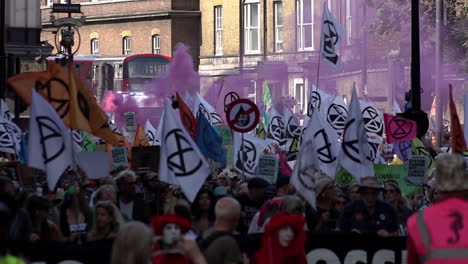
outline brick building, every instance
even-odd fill
[[[200,37],[200,13],[198,0],[72,0],[74,4],[80,3],[82,14],[73,14],[73,17],[79,18],[85,15],[85,23],[79,30],[81,40],[77,54],[85,54],[118,55],[151,53],[171,56],[177,43],[188,45],[197,65],[197,59],[199,55]],[[42,20],[43,31],[41,35],[42,39],[48,41],[55,46],[56,36],[53,32],[58,29],[53,26],[49,19],[52,9],[52,3],[63,3],[67,0],[41,0]],[[67,14],[54,13],[55,18],[65,17]],[[75,33],[75,48],[78,47],[78,37]]]
[[[219,82],[226,76],[243,72],[246,79],[245,88],[252,97],[260,100],[264,85],[276,87],[273,97],[292,96],[298,101],[295,111],[298,112],[305,109],[311,84],[316,82],[319,46],[322,22],[323,7],[325,3],[333,14],[340,22],[346,30],[345,36],[341,41],[341,48],[338,52],[342,55],[340,66],[335,69],[321,61],[319,88],[327,90],[333,90],[349,98],[354,81],[360,94],[375,102],[380,108],[388,108],[393,100],[391,74],[386,61],[382,66],[383,49],[375,48],[381,45],[398,48],[398,42],[379,43],[370,36],[366,36],[368,48],[373,49],[372,57],[365,56],[367,70],[363,71],[361,67],[364,57],[360,56],[363,46],[364,33],[361,29],[366,22],[363,18],[364,0],[245,0],[243,6],[243,30],[244,40],[243,55],[239,55],[241,49],[240,40],[240,1],[224,0],[200,0],[200,9],[202,16],[202,44],[200,50],[200,64],[199,71],[202,76],[201,93],[214,82]],[[287,78],[271,76],[271,72],[287,72]],[[366,6],[368,12],[376,12]]]

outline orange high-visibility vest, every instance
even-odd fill
[[[427,208],[412,215],[407,222],[409,237],[408,243],[413,243],[409,248],[408,257],[417,255],[420,263],[452,263],[456,264],[461,263],[468,263],[468,202],[459,198],[449,198]],[[410,252],[412,250],[417,252]]]

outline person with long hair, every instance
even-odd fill
[[[57,225],[48,219],[49,214],[51,207],[51,205],[47,199],[39,196],[33,195],[28,199],[27,204],[27,210],[29,214],[32,223],[33,229],[29,239],[32,241],[42,240],[47,241],[60,241],[64,239]]]
[[[212,191],[208,189],[202,189],[198,194],[192,206],[193,223],[193,227],[199,234],[203,232],[212,226],[214,222],[215,218],[214,208],[215,206],[215,199]]]
[[[383,196],[385,201],[386,201],[395,208],[397,214],[400,230],[400,235],[406,235],[406,225],[407,219],[411,216],[412,212],[407,206],[405,198],[402,195],[401,190],[397,182],[393,180],[389,180],[384,183]]]
[[[95,204],[94,209],[94,217],[93,226],[90,233],[88,237],[88,241],[115,238],[123,221],[122,217],[117,207],[110,201],[102,201]]]
[[[111,264],[151,264],[151,255],[153,244],[153,233],[151,229],[143,223],[134,221],[123,224],[113,244],[111,259]]]
[[[60,209],[60,228],[64,236],[71,242],[79,244],[85,242],[86,235],[92,225],[92,214],[83,193],[80,191],[79,187],[73,186],[68,189],[65,193],[64,197],[64,201]]]

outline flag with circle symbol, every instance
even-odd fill
[[[384,116],[386,131],[386,140],[388,144],[396,142],[407,141],[411,140],[416,137],[417,133],[417,125],[414,121],[400,117],[390,115],[385,113]]]
[[[260,157],[267,148],[268,150],[269,144],[273,141],[269,140],[263,140],[249,134],[244,134],[243,140],[240,133],[233,132],[233,167],[240,171],[243,171],[245,176],[250,177],[254,177],[255,175],[257,166],[259,162]]]
[[[313,109],[318,109],[319,112],[323,115],[325,115],[327,109],[325,108],[332,102],[333,98],[333,97],[328,94],[320,89],[319,89],[314,85],[312,85],[308,102],[307,116],[311,117]]]
[[[16,124],[0,115],[0,152],[10,153],[14,154],[19,155],[21,148],[21,136],[22,132],[20,128]]]
[[[341,146],[341,151],[339,155],[339,164],[358,179],[369,176],[374,176],[374,169],[372,161],[370,159],[370,151],[364,121],[360,107],[356,89],[354,88],[345,126],[343,132],[343,138]]]
[[[148,139],[148,142],[150,146],[153,146],[160,145],[160,132],[158,138],[158,130],[156,130],[149,120],[147,120],[145,126],[145,134]],[[162,120],[164,113],[162,113],[160,120]]]
[[[331,127],[337,131],[338,135],[342,135],[346,123],[348,112],[348,110],[343,98],[341,95],[337,95],[332,101],[327,104],[324,101],[326,111],[324,114],[328,123],[332,126]]]
[[[270,119],[268,125],[267,124],[266,138],[276,141],[281,148],[285,148],[286,143],[285,130],[285,125],[283,117],[284,116],[279,114],[275,107],[271,107],[269,115]]]
[[[376,140],[379,139],[382,141],[384,133],[384,120],[382,114],[382,112],[377,109],[374,104],[360,100],[360,105],[365,126],[368,137]]]
[[[33,88],[31,98],[31,111],[30,126],[28,142],[28,166],[34,168],[42,170],[46,172],[49,190],[53,190],[63,173],[72,165],[73,159],[73,148],[70,133],[54,108],[40,95]]]
[[[160,180],[172,184],[179,185],[190,202],[193,202],[199,190],[210,173],[210,169],[208,165],[195,142],[185,129],[176,116],[169,100],[166,100],[164,108],[164,116],[161,130],[162,130],[159,172]]]
[[[323,19],[321,35],[320,44],[320,53],[323,57],[324,60],[333,66],[337,65],[339,61],[339,57],[337,51],[340,46],[340,41],[345,31],[343,27],[338,21],[330,12],[326,3],[324,3],[323,12]]]
[[[216,111],[213,106],[208,103],[197,91],[196,94],[194,102],[194,116],[197,117],[199,113],[203,114],[208,122],[212,125],[218,125],[222,123],[223,123],[221,117]]]

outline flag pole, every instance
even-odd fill
[[[319,81],[320,67],[322,56],[323,35],[323,21],[325,8],[328,8],[326,7],[326,3],[325,1],[323,5],[322,20],[322,25],[320,37],[319,51],[318,62],[317,70],[316,85],[316,92],[318,89],[319,85]]]
[[[244,169],[245,164],[245,160],[244,160],[245,158],[243,146],[244,146],[244,134],[242,131],[241,136],[241,143],[242,159],[241,157],[242,166],[241,179],[244,180],[245,180],[245,167]]]

